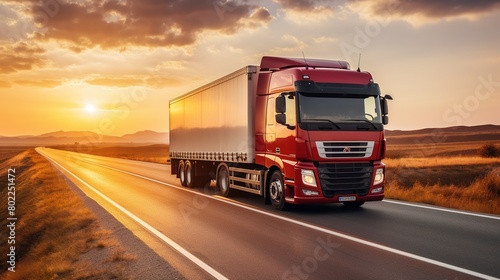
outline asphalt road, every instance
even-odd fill
[[[179,187],[178,179],[170,175],[170,166],[164,165],[74,153],[38,147],[38,152],[52,161],[55,166],[89,196],[104,207],[157,252],[169,255],[173,251],[181,257],[171,259],[181,271],[198,271],[187,278],[250,279],[500,279],[500,216],[463,212],[389,200],[367,203],[360,209],[350,210],[340,205],[314,205],[295,207],[285,212],[274,211],[271,206],[263,204],[259,196],[235,191],[230,199],[216,196],[214,188],[190,189]]]

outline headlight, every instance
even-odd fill
[[[302,169],[301,172],[302,178],[302,182],[307,185],[316,187],[317,186],[314,173],[312,170],[308,170]]]
[[[376,170],[375,176],[373,184],[376,185],[382,183],[384,180],[384,169],[382,168],[380,168]]]

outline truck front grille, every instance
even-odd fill
[[[317,168],[322,189],[325,197],[332,197],[336,195],[349,194],[366,195],[370,189],[373,167],[370,163],[339,163],[337,164],[319,164]]]
[[[332,158],[367,158],[371,156],[373,151],[374,141],[365,141],[361,142],[357,141],[317,141],[316,144],[318,151],[320,157],[325,159]]]

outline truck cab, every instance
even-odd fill
[[[387,100],[391,96],[382,96],[378,84],[374,83],[371,73],[350,70],[347,62],[341,61],[271,57],[262,57],[256,95],[256,114],[255,127],[255,162],[268,170],[266,196],[276,209],[282,209],[286,204],[323,203],[341,202],[348,206],[360,206],[366,201],[382,200],[384,196],[385,167],[381,160],[385,157],[384,124],[388,123]]]

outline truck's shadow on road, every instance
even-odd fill
[[[274,212],[278,214],[282,213],[291,215],[310,216],[333,215],[350,215],[352,214],[365,216],[375,214],[373,209],[368,209],[369,205],[376,202],[366,202],[363,206],[355,208],[345,206],[341,203],[298,205],[289,204],[284,211],[275,210],[271,205],[265,205],[262,197],[256,196],[256,195],[236,190],[232,190],[231,196],[229,198],[237,203],[241,203],[256,207],[263,210]]]
[[[362,213],[367,211],[363,206],[355,208],[351,207],[347,207],[342,204],[318,204],[314,205],[289,205],[287,212],[293,212],[299,214],[309,215],[322,214],[328,214],[349,213]]]

